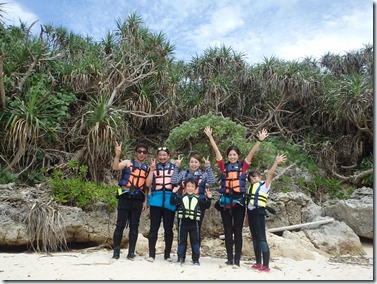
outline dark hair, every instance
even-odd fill
[[[198,185],[198,180],[194,178],[189,178],[183,182],[185,188],[187,184],[187,183],[191,183],[195,184],[195,187],[199,186]]]
[[[229,146],[226,152],[227,155],[229,155],[229,153],[232,149],[233,150],[239,155],[240,155],[240,151],[238,147],[234,145],[230,145],[232,146]]]
[[[247,176],[247,180],[251,183],[251,177],[256,177],[261,176],[261,173],[257,170],[253,170],[249,172]]]
[[[149,152],[148,149],[149,148],[145,145],[141,143],[139,144],[137,144],[135,148],[135,152],[140,148],[145,148],[147,152]]]

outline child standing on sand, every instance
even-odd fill
[[[253,245],[256,262],[251,268],[256,269],[262,272],[270,272],[269,263],[270,253],[268,244],[267,242],[265,225],[266,205],[267,200],[273,176],[279,163],[287,161],[285,155],[277,155],[274,163],[268,173],[266,181],[262,181],[262,176],[260,172],[255,170],[248,173],[248,180],[251,184],[248,190],[247,216],[248,216],[249,226],[253,241]],[[262,262],[262,255],[263,257],[263,265]]]
[[[170,200],[170,203],[177,206],[178,230],[178,248],[177,252],[178,256],[178,262],[182,265],[184,261],[184,253],[186,252],[188,235],[190,235],[190,240],[192,248],[192,258],[194,265],[200,265],[199,258],[200,254],[199,233],[199,226],[201,211],[210,207],[212,198],[212,193],[206,188],[206,199],[195,194],[198,182],[195,178],[190,178],[183,182],[186,193],[181,196],[178,195],[179,186],[174,187],[172,193]]]

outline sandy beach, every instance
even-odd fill
[[[298,261],[287,258],[272,258],[270,264],[271,271],[268,273],[255,271],[249,267],[254,263],[246,261],[241,261],[241,266],[237,268],[225,265],[225,259],[206,257],[200,257],[201,266],[194,266],[190,261],[190,256],[182,266],[176,262],[168,262],[163,259],[163,255],[157,255],[153,263],[147,261],[144,256],[137,256],[133,261],[126,259],[126,253],[122,254],[119,260],[111,259],[112,251],[107,249],[98,249],[92,248],[74,251],[48,254],[40,253],[0,253],[0,279],[17,281],[30,280],[98,280],[102,281],[109,280],[171,280],[176,281],[187,280],[191,281],[206,280],[247,280],[251,281],[256,280],[315,280],[319,281],[326,280],[374,280],[373,249],[373,244],[365,244],[364,249],[367,254],[365,263],[354,262],[352,257],[345,258],[340,262],[335,261],[318,254],[315,260],[306,260]],[[175,261],[177,256],[173,255]]]

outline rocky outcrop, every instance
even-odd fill
[[[373,239],[374,234],[373,217],[373,189],[364,187],[355,190],[349,199],[345,200],[333,201],[329,201],[324,204],[323,209],[323,214],[333,217],[337,220],[345,222],[349,227],[351,227],[358,236]]]
[[[365,254],[356,231],[345,221],[352,222],[356,220],[364,225],[363,232],[368,231],[373,233],[373,224],[369,225],[373,211],[367,213],[367,209],[353,212],[353,219],[347,219],[341,220],[339,216],[343,215],[328,212],[339,212],[337,210],[329,211],[330,205],[324,208],[317,205],[305,194],[298,192],[272,194],[269,203],[277,212],[267,218],[267,228],[273,228],[297,224],[319,220],[331,216],[335,218],[334,222],[318,226],[304,227],[298,230],[284,231],[280,235],[268,233],[268,239],[272,255],[302,259],[314,257],[313,252],[329,255],[361,255]],[[0,246],[18,246],[30,244],[30,236],[28,230],[28,220],[32,208],[38,204],[49,204],[62,218],[65,237],[68,243],[81,243],[93,246],[103,245],[112,246],[112,237],[116,220],[116,212],[107,212],[105,204],[97,204],[85,211],[75,207],[60,206],[52,203],[49,196],[48,189],[44,183],[34,188],[26,188],[11,186],[3,187],[0,191]],[[206,211],[202,227],[202,255],[225,257],[225,247],[223,241],[220,237],[223,233],[223,229],[219,212],[213,206]],[[146,254],[148,245],[147,238],[149,230],[149,212],[144,212],[141,218],[139,230],[140,235],[137,246],[137,253],[141,255]],[[244,240],[243,253],[244,257],[252,257],[252,240],[247,225],[244,229]],[[161,225],[157,247],[157,253],[163,252],[163,231]],[[338,201],[331,205],[334,209],[345,204],[352,204],[356,201]],[[128,230],[125,230],[122,248],[126,248],[128,240]],[[177,243],[175,237],[173,245],[173,254],[176,250]],[[369,201],[362,200],[362,203],[369,205]],[[359,216],[354,215],[359,212]]]

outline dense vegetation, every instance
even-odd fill
[[[138,15],[132,14],[116,23],[116,32],[105,34],[101,42],[72,33],[63,27],[42,25],[38,36],[30,32],[32,26],[21,22],[19,26],[6,26],[1,20],[0,8],[0,84],[1,110],[0,121],[0,184],[14,181],[34,184],[48,178],[51,182],[73,178],[75,184],[90,181],[89,190],[109,181],[108,177],[117,177],[110,169],[115,141],[123,141],[124,155],[129,156],[136,142],[143,141],[153,149],[167,143],[174,151],[173,155],[198,150],[204,155],[213,155],[203,131],[206,125],[213,125],[222,150],[234,142],[246,150],[252,145],[256,132],[266,127],[271,134],[265,150],[289,152],[292,162],[312,161],[323,177],[315,184],[305,185],[313,190],[318,186],[327,187],[330,182],[337,188],[342,184],[356,186],[373,185],[373,46],[367,43],[363,49],[349,51],[345,55],[327,54],[318,60],[307,58],[300,61],[286,61],[273,57],[252,65],[246,64],[244,54],[226,46],[207,49],[187,62],[178,61],[173,57],[174,48],[162,32],[155,32],[146,27]],[[60,202],[85,205],[88,200],[65,195],[59,190]]]

